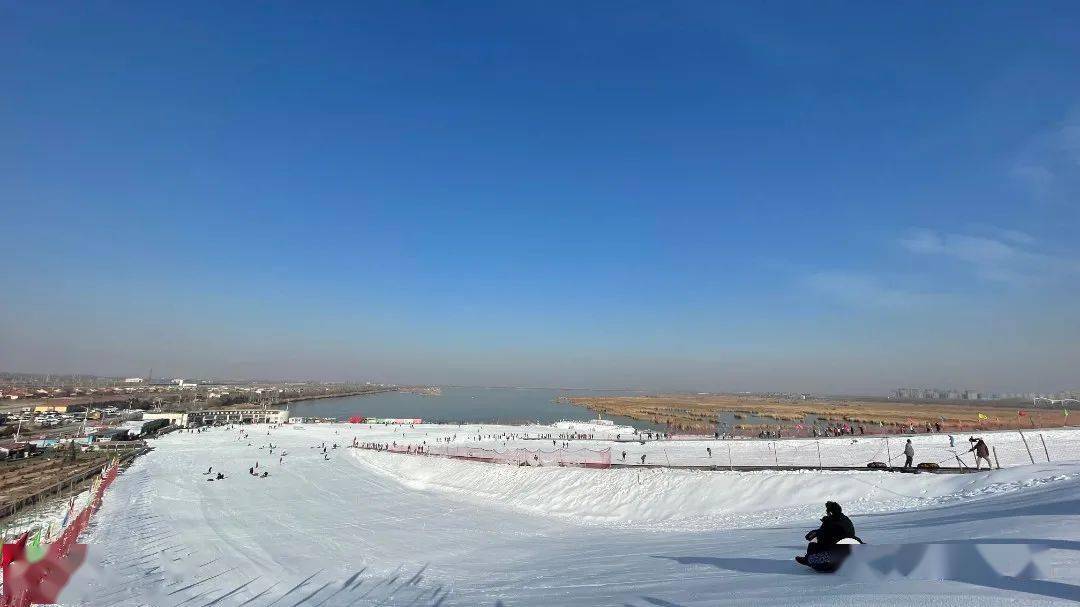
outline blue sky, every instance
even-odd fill
[[[92,3],[4,3],[0,8],[0,163],[5,288],[0,315],[0,367],[4,370],[235,376],[719,390],[788,389],[880,393],[900,384],[1051,391],[1080,385],[1080,242],[1080,10],[1075,3],[626,3],[293,3],[161,5]]]

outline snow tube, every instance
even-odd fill
[[[827,573],[835,573],[850,554],[851,546],[863,543],[858,537],[840,539],[836,544],[828,546],[821,546],[811,550],[807,557],[807,565],[818,572]]]

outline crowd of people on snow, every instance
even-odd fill
[[[258,450],[266,450],[270,456],[274,455],[275,451],[280,449],[278,464],[284,465],[289,451],[279,448],[281,447],[268,440],[267,444],[259,446]],[[248,472],[250,476],[258,478],[267,478],[271,475],[266,469],[259,470],[260,465],[259,461],[255,461],[254,465],[249,467]],[[240,428],[237,435],[236,441],[248,441],[246,446],[250,447],[254,446],[247,429]],[[221,472],[214,474],[212,465],[203,475],[212,477],[205,480],[211,481],[222,480],[228,477]],[[324,442],[320,445],[310,447],[314,449],[320,449],[324,460],[329,460],[326,443]],[[279,424],[273,424],[268,426],[267,436],[271,436],[270,430],[278,428]],[[229,424],[224,427],[225,432],[233,430],[233,425]],[[209,431],[209,427],[198,429],[201,431]],[[338,445],[334,443],[330,448],[337,449]]]
[[[865,426],[861,425],[856,426],[846,423],[842,424],[835,424],[825,425],[819,430],[818,425],[812,425],[811,435],[816,438],[822,436],[827,436],[831,437],[855,435],[856,433],[860,435],[866,435]]]
[[[387,451],[410,454],[428,454],[426,441],[419,445],[406,443],[399,446],[395,440],[389,443],[373,442],[358,442],[354,439],[352,447],[378,451]]]
[[[944,419],[937,421],[894,423],[879,422],[870,424],[846,422],[824,423],[820,419],[815,423],[797,423],[793,426],[753,426],[745,427],[722,424],[723,430],[713,433],[714,439],[733,439],[740,436],[739,430],[745,430],[752,428],[750,436],[755,436],[760,439],[797,438],[809,436],[814,438],[896,433],[900,434],[939,433],[945,432]]]
[[[571,440],[596,440],[592,434],[581,433],[559,434],[538,434],[508,432],[471,434],[460,436],[456,433],[449,436],[431,437],[426,431],[421,436],[430,438],[432,442],[447,445],[463,440],[473,442],[502,442],[504,446],[513,440],[549,439],[555,448],[572,448]],[[388,451],[407,454],[440,455],[438,449],[434,454],[430,451],[425,437],[419,444],[408,441],[405,427],[395,428],[395,435],[399,433],[402,440],[400,444],[395,440],[388,442],[360,441],[354,436],[349,447],[380,451]],[[826,436],[834,437],[866,434],[863,425],[853,425],[844,423],[822,426],[812,425],[813,437]],[[983,438],[970,437],[970,448],[965,452],[974,454],[976,470],[984,463],[992,469],[989,447]],[[913,468],[916,452],[913,442],[907,438],[902,454],[905,458],[903,468]],[[664,433],[642,430],[634,432],[635,440],[659,440],[667,437]],[[339,444],[322,442],[309,448],[319,450],[325,461],[330,461],[329,451],[339,449]],[[540,466],[543,462],[537,453],[523,455],[517,466]],[[761,430],[758,437],[764,439],[784,438],[782,427],[775,430]],[[248,441],[247,446],[254,446],[248,429],[240,426],[236,441]],[[264,470],[258,472],[259,462],[249,468],[249,475],[266,479],[270,473]],[[271,456],[281,447],[270,441],[257,449],[267,451]],[[225,475],[219,471],[214,477],[211,467],[204,475],[212,477],[206,480],[225,480]],[[646,465],[647,453],[635,454],[637,465]],[[940,431],[941,425],[928,423],[925,427],[927,432]],[[628,452],[622,449],[619,462],[627,464]],[[284,465],[287,452],[281,449],[278,464]],[[712,446],[705,446],[706,458],[713,458]],[[950,447],[955,447],[955,436],[949,435]],[[191,431],[204,432],[210,428],[198,428]],[[232,430],[234,426],[228,425],[225,430]],[[616,434],[616,441],[622,439],[621,435]],[[714,438],[721,438],[720,433],[715,433]],[[953,454],[958,460],[960,454]],[[415,426],[408,427],[415,431]]]

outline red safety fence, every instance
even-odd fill
[[[115,479],[120,465],[114,461],[112,465],[102,471],[102,475],[92,492],[90,501],[84,509],[70,521],[56,540],[46,546],[44,555],[32,562],[27,558],[27,547],[29,532],[23,534],[15,544],[5,545],[3,549],[3,588],[2,607],[29,607],[33,604],[52,604],[57,602],[58,596],[74,572],[86,558],[86,546],[76,543],[79,537],[87,528],[91,517],[100,507],[104,493]]]
[[[595,450],[582,448],[576,449],[533,450],[524,448],[505,450],[497,450],[475,447],[443,445],[376,445],[360,444],[361,448],[384,450],[396,453],[435,456],[476,461],[523,466],[567,466],[591,468],[609,468],[611,464],[611,449]]]

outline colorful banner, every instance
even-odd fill
[[[399,425],[412,424],[421,424],[423,419],[417,418],[366,418],[363,423],[378,424],[395,424]]]

